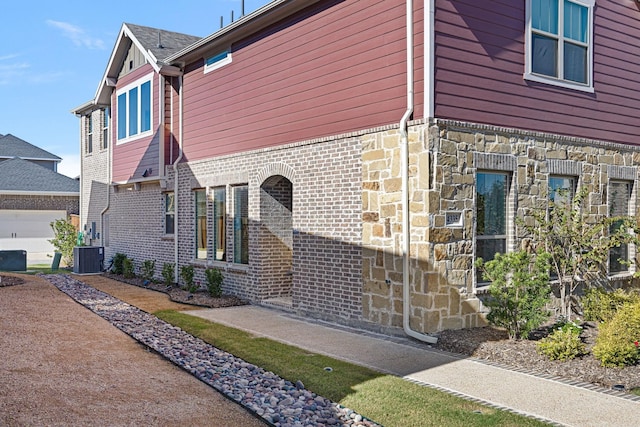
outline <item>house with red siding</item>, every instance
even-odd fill
[[[74,110],[81,122],[82,172],[81,222],[90,231],[87,244],[104,246],[108,256],[123,252],[140,264],[145,260],[175,264],[177,273],[183,265],[195,266],[197,282],[205,286],[205,268],[219,268],[224,276],[223,292],[302,315],[391,334],[402,333],[430,342],[436,332],[485,324],[481,296],[488,286],[476,275],[475,260],[518,249],[524,236],[515,222],[561,187],[573,191],[586,186],[591,212],[636,214],[640,151],[635,133],[639,127],[640,85],[634,77],[640,70],[640,10],[635,0],[536,0],[479,2],[471,0],[276,0],[203,38],[124,23],[94,98]],[[609,274],[623,279],[635,272],[612,257]],[[635,247],[620,248],[624,258],[635,259]]]

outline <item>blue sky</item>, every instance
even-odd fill
[[[69,111],[92,99],[102,77],[122,23],[126,22],[204,37],[220,29],[221,15],[225,25],[229,24],[232,10],[236,19],[240,16],[241,0],[185,0],[177,1],[155,0],[112,0],[108,2],[91,2],[72,0],[37,2],[25,0],[11,2],[3,6],[0,33],[0,134],[11,134],[63,158],[57,171],[72,177],[79,175],[79,120]],[[271,2],[269,0],[244,0],[245,15]]]

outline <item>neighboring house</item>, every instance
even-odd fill
[[[54,247],[47,241],[55,236],[50,224],[54,220],[79,214],[79,181],[57,173],[57,165],[62,159],[12,135],[0,135],[0,250],[26,250],[28,263],[40,262],[45,263],[50,262],[49,255],[53,255]]]
[[[640,151],[636,134],[640,124],[640,85],[635,77],[640,69],[640,11],[635,0],[546,0],[507,1],[439,0],[315,1],[277,0],[202,39],[124,23],[95,98],[73,111],[81,117],[83,157],[81,222],[97,232],[90,243],[107,247],[107,257],[121,251],[137,261],[155,258],[158,271],[164,263],[177,263],[176,278],[182,266],[195,265],[197,280],[204,285],[204,268],[220,268],[224,274],[224,290],[258,303],[276,305],[304,315],[389,333],[401,331],[420,339],[433,340],[423,334],[484,324],[481,296],[488,286],[477,277],[474,259],[517,249],[523,236],[514,219],[533,207],[545,207],[548,189],[588,187],[591,213],[636,213]],[[611,273],[626,278],[634,271],[612,262]],[[635,258],[635,248],[627,247],[628,258]]]

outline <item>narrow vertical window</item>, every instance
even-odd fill
[[[174,234],[175,226],[175,198],[173,192],[168,192],[170,193],[165,193],[164,198],[165,224],[165,234]]]
[[[92,117],[93,113],[90,113],[87,117],[88,122],[87,143],[87,150],[86,148],[87,153],[92,153],[93,149],[93,122]]]
[[[129,108],[128,125],[128,135],[136,135],[138,132],[138,88],[136,87],[128,91]]]
[[[106,107],[103,111],[103,127],[102,144],[102,148],[104,149],[108,148],[109,142],[109,127],[110,115],[110,111],[109,107]]]
[[[150,91],[151,84],[149,80],[140,86],[140,132],[145,132],[151,130],[151,89]]]
[[[631,195],[631,182],[611,182],[609,185],[609,216],[613,218],[618,217],[625,217],[629,216],[629,202]],[[611,249],[609,255],[609,269],[610,273],[619,273],[628,271],[629,267],[628,263],[629,259],[629,249],[628,244],[622,244]],[[624,224],[622,220],[617,220],[610,225],[610,233],[614,233],[621,229]]]
[[[123,93],[117,96],[117,116],[118,136],[118,140],[123,139],[127,137],[127,94]]]
[[[233,232],[234,238],[234,245],[233,249],[234,255],[234,263],[248,264],[249,259],[248,248],[249,250],[248,225],[248,186],[245,185],[234,188],[234,228]]]
[[[206,190],[195,190],[195,214],[196,222],[195,226],[196,234],[196,259],[207,259],[207,209]]]
[[[226,188],[217,188],[212,192],[214,193],[213,218],[213,241],[214,259],[220,261],[226,261]]]
[[[549,201],[556,206],[565,206],[572,202],[575,190],[575,178],[571,177],[563,177],[551,176],[549,179]]]
[[[476,199],[476,256],[486,261],[494,259],[496,253],[506,253],[507,226],[507,174],[499,173],[482,172],[477,174]],[[477,277],[481,280],[481,275]]]

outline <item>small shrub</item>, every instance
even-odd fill
[[[540,252],[535,256],[525,251],[504,254],[496,254],[495,259],[484,263],[482,259],[478,259],[478,266],[484,271],[483,278],[492,282],[489,288],[490,298],[485,302],[491,311],[486,317],[490,323],[507,329],[510,339],[528,338],[529,333],[538,327],[550,316],[545,306],[550,300],[549,270],[550,266],[548,253]]]
[[[194,267],[191,265],[186,265],[181,267],[180,274],[185,284],[185,288],[190,292],[193,293],[198,290],[198,286],[194,282]]]
[[[626,292],[622,289],[618,289],[613,292],[609,292],[601,288],[593,288],[587,290],[581,300],[585,320],[601,322],[609,320],[613,317],[618,309],[623,305],[629,303],[640,302],[640,294],[636,293]]]
[[[113,257],[111,262],[112,264],[112,273],[116,274],[121,275],[124,273],[124,260],[127,258],[125,253],[116,253]]]
[[[580,338],[580,334],[582,330],[580,326],[572,322],[562,323],[556,325],[556,329],[549,335],[538,342],[536,346],[538,352],[546,356],[552,360],[558,360],[565,361],[573,359],[586,353],[586,347]]]
[[[175,272],[174,265],[173,263],[164,263],[162,269],[161,274],[163,278],[165,286],[172,286],[174,283],[174,276]]]
[[[145,260],[142,265],[142,277],[147,281],[152,281],[155,274],[155,260]]]
[[[640,362],[640,351],[636,343],[640,338],[640,302],[625,304],[619,308],[614,316],[609,320],[604,322],[599,325],[599,333],[593,351],[594,356],[600,361],[603,366],[610,367],[619,367],[630,366]]]
[[[125,278],[134,278],[135,276],[135,269],[134,260],[130,258],[126,257],[125,257],[123,261],[123,273],[122,273]]]
[[[205,272],[209,294],[213,297],[218,298],[222,295],[222,289],[223,275],[219,269],[215,269],[207,268]]]
[[[48,240],[54,247],[56,251],[60,253],[63,261],[67,267],[73,267],[73,253],[77,240],[77,232],[75,227],[70,219],[59,219],[49,223],[54,233],[54,238]]]

